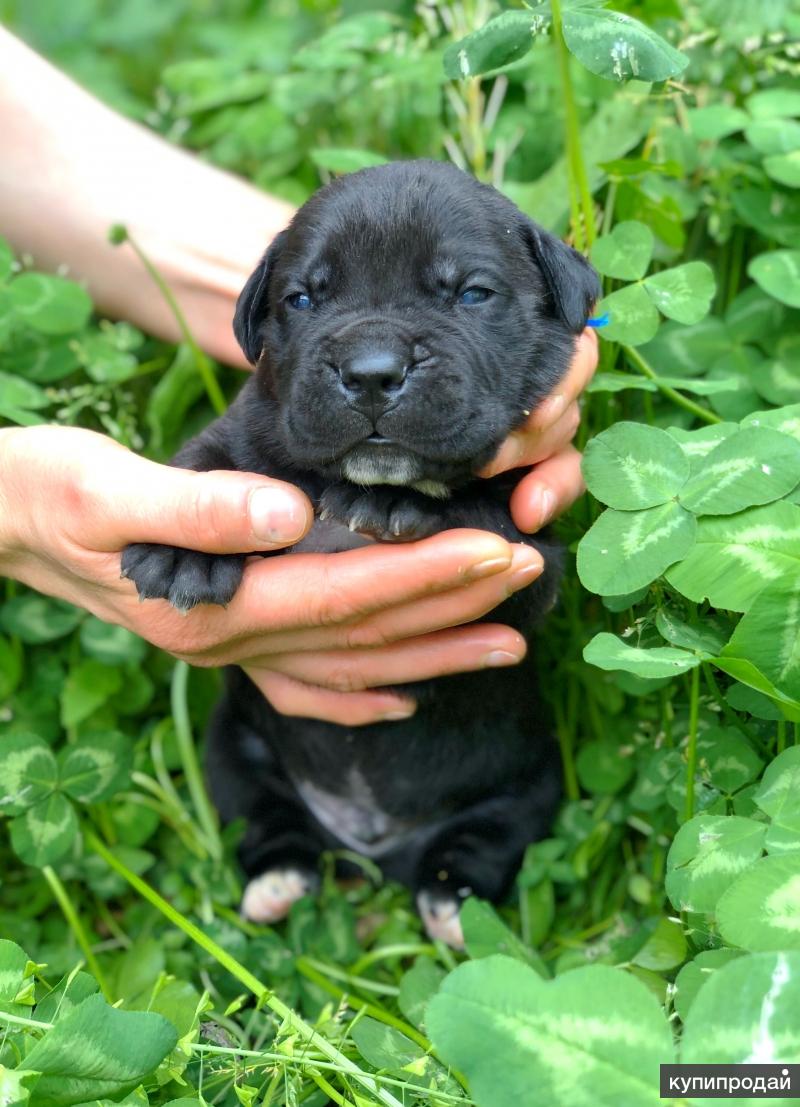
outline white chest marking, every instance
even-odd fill
[[[295,781],[295,785],[302,798],[317,820],[350,848],[369,857],[378,856],[393,847],[413,829],[414,824],[389,815],[378,806],[371,788],[359,769],[353,768],[347,774],[347,795],[331,793],[307,781]]]

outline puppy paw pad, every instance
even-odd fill
[[[420,892],[417,898],[417,907],[427,933],[432,940],[440,940],[452,948],[459,950],[464,950],[464,937],[459,916],[459,912],[463,901],[454,896],[437,896],[428,892]]]
[[[310,875],[296,869],[276,869],[267,871],[249,882],[245,889],[241,904],[241,914],[248,920],[259,923],[270,924],[281,920],[286,917],[293,903],[311,891],[313,882]]]

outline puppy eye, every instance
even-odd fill
[[[313,306],[312,301],[309,295],[302,292],[298,292],[287,297],[286,302],[293,308],[297,310],[308,310]]]
[[[472,305],[482,303],[486,301],[493,295],[493,290],[478,286],[471,286],[464,290],[458,297],[458,303],[466,305]]]

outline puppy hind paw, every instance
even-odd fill
[[[428,936],[433,940],[440,940],[453,949],[463,950],[465,946],[464,937],[459,915],[463,900],[452,893],[423,890],[417,894],[417,908]]]
[[[122,552],[121,575],[135,583],[140,599],[167,599],[179,612],[186,613],[199,604],[227,605],[233,597],[240,583],[245,563],[245,555],[217,555],[163,545],[142,543],[127,546]]]
[[[293,868],[269,870],[248,882],[243,895],[240,909],[242,916],[250,921],[267,925],[277,922],[285,918],[294,902],[315,891],[318,884],[318,878],[310,872]]]

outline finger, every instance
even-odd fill
[[[360,692],[366,689],[406,683],[456,673],[518,664],[526,653],[526,643],[521,634],[503,625],[480,624],[480,626],[447,630],[372,650],[338,650],[296,653],[274,656],[269,659],[269,668],[306,683],[339,692]]]
[[[98,550],[117,550],[129,542],[152,542],[194,549],[210,553],[238,553],[279,549],[302,539],[313,523],[313,509],[307,497],[293,485],[254,474],[217,471],[199,473],[156,464],[130,454],[110,478],[106,472],[95,489],[89,489],[88,527],[81,530],[84,543],[93,539]]]
[[[414,714],[416,707],[415,701],[386,692],[343,693],[314,687],[280,673],[264,669],[246,667],[245,671],[279,714],[317,719],[345,726],[361,726],[380,721],[395,721],[407,718]]]
[[[299,540],[310,527],[314,516],[308,498],[292,485],[255,474],[231,472],[200,473],[158,464],[138,456],[101,435],[73,428],[47,426],[30,428],[11,442],[17,465],[30,475],[27,485],[46,487],[49,495],[37,498],[26,510],[33,528],[49,535],[57,525],[76,548],[103,552],[117,551],[130,542],[150,542],[181,546],[214,553],[245,552],[279,548]],[[63,504],[62,516],[53,519],[52,503]]]
[[[513,491],[510,501],[510,508],[513,520],[523,533],[534,533],[554,518],[567,510],[586,491],[581,471],[581,454],[573,446],[568,446],[563,450],[542,462],[523,478]]]
[[[586,328],[577,338],[574,352],[568,372],[552,393],[533,410],[526,424],[526,428],[533,431],[542,431],[559,419],[565,410],[580,397],[588,385],[597,367],[599,355],[599,345],[596,329]]]
[[[573,406],[588,384],[596,368],[598,359],[598,342],[595,330],[587,327],[576,340],[574,355],[568,373],[555,389],[531,414],[521,427],[510,433],[491,462],[480,471],[481,476],[490,477],[514,468],[534,463],[550,456],[554,428],[568,426],[577,416]],[[558,438],[564,431],[558,430],[554,440],[563,446],[572,436]],[[549,436],[549,442],[543,442],[544,435]]]
[[[419,600],[414,603],[376,614],[354,626],[341,631],[342,643],[347,649],[361,647],[374,648],[381,645],[472,622],[487,614],[516,592],[532,584],[542,573],[545,564],[539,552],[523,545],[514,545],[514,559],[508,572],[498,579],[478,583],[469,588]]]
[[[514,469],[538,464],[561,450],[571,442],[577,432],[580,422],[580,412],[577,402],[573,402],[557,421],[541,432],[524,431],[512,432],[505,440],[495,458],[483,475],[492,475]]]
[[[333,628],[355,622],[375,613],[454,589],[460,592],[465,584],[490,579],[510,567],[514,556],[518,562],[526,557],[498,535],[472,530],[452,530],[412,544],[379,544],[335,554],[298,554],[248,566],[237,594],[225,612],[214,613],[220,621],[240,626],[243,634],[294,632],[303,629]],[[526,559],[536,563],[535,550]]]
[[[338,625],[326,627],[315,626],[312,630],[290,630],[266,636],[254,634],[231,643],[229,633],[220,647],[210,646],[200,657],[213,657],[215,664],[247,664],[255,657],[270,665],[271,658],[279,654],[326,650],[371,650],[396,642],[472,622],[491,611],[516,591],[528,586],[542,573],[543,561],[539,551],[521,545],[513,546],[514,558],[507,573],[437,595],[420,598]],[[184,622],[190,622],[194,612]]]

